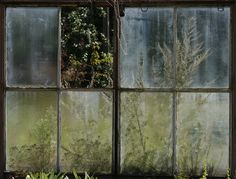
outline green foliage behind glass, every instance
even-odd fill
[[[165,45],[162,48],[159,44],[158,48],[160,49],[162,55],[163,65],[164,66],[163,71],[153,71],[156,76],[155,80],[163,86],[173,83],[175,88],[184,88],[191,87],[193,80],[192,78],[198,67],[202,62],[206,60],[211,53],[211,49],[204,49],[202,43],[203,42],[198,42],[201,34],[195,32],[196,26],[196,18],[192,17],[184,17],[188,28],[177,38],[176,43],[176,52],[175,52]],[[173,63],[173,59],[175,59],[175,68]],[[163,76],[166,78],[161,78]]]
[[[167,175],[171,173],[172,143],[171,130],[171,115],[172,117],[171,108],[171,95],[164,93],[155,94],[149,93],[129,93],[125,93],[120,96],[122,101],[121,106],[121,148],[122,164],[121,162],[122,173],[134,174],[138,174]]]
[[[151,120],[165,121],[166,117],[164,113],[168,105],[167,100],[164,98],[155,99],[160,103],[154,105],[156,108],[151,110],[156,111],[160,111],[160,116],[156,115],[156,117],[150,116],[145,119],[149,122],[144,122],[140,119],[146,114],[142,114],[142,105],[143,99],[141,99],[139,94],[131,93],[124,98],[125,102],[121,109],[122,111],[121,115],[125,118],[125,123],[128,123],[128,127],[123,131],[124,141],[129,141],[125,147],[126,152],[124,162],[122,168],[122,172],[140,174],[144,173],[153,174],[167,173],[171,168],[171,164],[168,163],[171,157],[167,155],[168,151],[172,148],[170,137],[162,139],[162,143],[156,139],[155,143],[166,146],[166,147],[158,161],[155,157],[157,152],[157,148],[151,149],[147,147],[150,143],[149,139],[145,136],[143,131],[148,125],[152,125]],[[205,117],[198,112],[210,108],[213,110],[217,108],[217,105],[209,106],[208,95],[200,96],[194,101],[195,105],[190,103],[184,107],[186,116],[184,114],[185,123],[181,123],[181,117],[177,119],[178,125],[178,130],[180,135],[176,137],[178,138],[177,149],[178,160],[177,162],[178,172],[182,172],[188,175],[198,175],[201,170],[200,164],[204,158],[207,160],[207,166],[209,174],[214,176],[214,175],[220,167],[222,161],[221,157],[214,161],[208,156],[212,156],[211,152],[213,151],[211,144],[205,145],[207,135],[215,136],[214,132],[208,134],[205,130],[207,124],[198,120]],[[166,86],[174,85],[175,88],[180,88],[191,87],[192,83],[192,77],[201,63],[207,60],[209,55],[211,55],[211,49],[204,49],[202,44],[199,40],[200,34],[194,30],[198,27],[196,27],[196,19],[193,17],[184,17],[188,25],[186,30],[176,39],[176,51],[175,53],[165,45],[161,48],[160,44],[158,47],[161,51],[164,69],[163,71],[153,71],[155,75],[155,79],[157,83]],[[136,82],[135,86],[139,88],[143,88],[143,60],[140,56],[139,71],[136,78]],[[176,97],[176,103],[179,108],[183,102],[182,96],[179,92]],[[173,60],[174,56],[176,60],[175,69],[174,69]],[[146,104],[143,108],[149,108]],[[176,76],[173,74],[176,69]],[[218,110],[216,114],[221,114]],[[123,128],[124,121],[121,126]],[[221,143],[221,147],[225,144]],[[164,106],[162,110],[161,106]]]
[[[76,171],[81,172],[87,171],[93,173],[111,173],[112,157],[112,93],[108,92],[68,92],[62,94],[61,101],[62,113],[61,117],[62,121],[61,154],[61,169],[66,172],[70,171],[74,168]]]
[[[62,83],[64,87],[72,88],[77,87],[86,87],[84,88],[93,87],[112,87],[112,64],[113,58],[110,52],[109,32],[107,20],[109,14],[105,8],[91,7],[67,8],[62,8],[61,26],[62,24]]]
[[[53,110],[51,106],[45,113],[45,114],[42,118],[38,120],[30,131],[30,137],[34,142],[34,144],[19,145],[11,147],[9,153],[10,151],[10,162],[9,166],[14,169],[16,169],[19,171],[46,171],[54,169],[55,165],[56,141],[55,142],[56,136],[56,127],[57,122],[55,110]]]

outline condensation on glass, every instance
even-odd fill
[[[74,92],[61,92],[61,101],[60,103],[62,127],[61,142],[61,167],[60,165],[61,170],[66,172],[71,171],[75,168],[78,172],[82,172],[86,171],[88,172],[105,173],[111,173],[112,159],[112,92]]]
[[[172,56],[168,53],[173,51],[173,8],[153,8],[143,7],[141,8],[125,8],[125,16],[121,18],[121,34],[120,57],[120,69],[121,87],[129,88],[156,87],[172,87],[173,83],[173,67]],[[164,55],[168,52],[167,56]],[[165,66],[163,65],[167,62]]]
[[[44,170],[49,171],[55,169],[56,160],[57,122],[56,108],[57,104],[56,96],[57,96],[55,92],[41,92],[30,91],[26,92],[8,91],[6,94],[6,170],[15,171],[40,171]]]
[[[226,172],[229,167],[229,94],[225,93],[179,93],[177,101],[178,105],[177,112],[177,162],[178,170],[188,174],[195,175],[200,175],[204,165],[207,165],[208,173],[209,176],[225,176]]]
[[[176,63],[177,73],[177,87],[206,88],[229,88],[229,76],[230,54],[230,9],[226,7],[227,8],[181,8],[177,9],[177,32],[178,30],[176,50],[177,49]]]
[[[66,7],[62,8],[61,20],[62,40],[62,59],[61,70],[62,76],[61,81],[63,88],[112,88],[113,84],[113,53],[112,41],[113,43],[112,34],[112,21],[109,8],[97,7],[93,6],[91,7],[75,7],[77,8]]]
[[[120,155],[121,161],[121,166],[120,166],[122,174],[128,174],[141,175],[145,174],[150,175],[171,175],[172,169],[172,151],[173,147],[172,142],[172,93],[151,93],[145,92],[141,93],[137,92],[122,92],[121,95],[121,143],[121,150]]]
[[[58,49],[58,36],[59,8],[31,8],[33,7],[28,8],[24,7],[20,8],[18,7],[16,8],[7,8],[6,13],[6,53],[7,58],[6,63],[6,75],[7,77],[6,82],[7,86],[12,87],[55,87],[57,84],[57,71]]]

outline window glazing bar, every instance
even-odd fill
[[[4,100],[4,60],[4,40],[5,26],[4,28],[5,20],[5,7],[0,5],[0,45],[0,178],[3,178],[3,174],[5,169],[5,124]]]

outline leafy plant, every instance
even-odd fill
[[[175,175],[174,178],[177,179],[190,179],[190,177],[183,173],[178,173],[180,174]]]
[[[62,9],[62,77],[62,83],[64,87],[112,87],[112,64],[113,58],[111,52],[110,54],[111,49],[109,40],[109,36],[105,35],[104,24],[106,17],[109,16],[105,8],[94,7],[88,8],[90,7],[69,8],[67,7]]]
[[[93,177],[93,176],[90,177],[86,171],[85,174],[85,178],[83,179],[99,179],[97,177]],[[76,171],[74,170],[73,169],[73,174],[75,178],[76,179],[81,179],[81,177],[77,175]]]
[[[167,137],[163,137],[161,133],[156,134],[153,133],[149,136],[145,131],[147,127],[154,125],[156,121],[163,121],[161,125],[167,126],[163,118],[167,117],[166,114],[168,114],[169,108],[169,100],[168,96],[164,95],[152,96],[151,101],[149,101],[146,107],[148,111],[142,110],[143,99],[148,97],[140,93],[128,93],[122,96],[124,101],[121,106],[122,113],[121,118],[124,118],[121,128],[122,132],[122,138],[124,145],[125,150],[123,155],[124,157],[122,164],[122,173],[148,174],[153,173],[151,174],[163,175],[168,174],[171,170],[171,142]],[[144,59],[140,58],[139,67],[140,65],[139,72],[137,78],[136,85],[141,88],[143,87],[143,73],[142,68]],[[155,147],[150,147],[150,141],[149,137],[155,134],[155,144],[161,147],[158,149]],[[162,111],[162,116],[156,116],[148,113],[149,110],[151,114],[151,110]],[[152,103],[154,103],[155,109],[152,108]],[[159,103],[155,103],[156,100]],[[165,129],[163,132],[165,133]]]
[[[86,169],[90,172],[106,172],[110,167],[111,162],[109,157],[109,153],[110,155],[112,150],[109,144],[104,143],[99,140],[99,138],[94,140],[94,139],[87,140],[82,138],[75,138],[73,142],[67,147],[63,146],[64,154],[64,158],[66,159],[69,166],[66,167],[67,170],[70,170],[71,168],[75,168],[81,171],[85,170]]]
[[[62,173],[56,174],[53,172],[48,173],[40,172],[38,173],[32,173],[26,176],[26,179],[67,179],[69,178],[64,175],[66,174],[60,174]]]
[[[93,102],[90,101],[91,97],[91,94],[83,94],[79,96],[77,94],[77,98],[78,99],[74,100],[76,94],[68,94],[64,99],[61,105],[62,105],[65,112],[66,116],[64,121],[70,120],[70,123],[64,122],[62,128],[63,133],[62,140],[62,160],[61,162],[64,170],[69,171],[73,168],[80,172],[83,171],[105,173],[110,172],[112,159],[112,152],[111,137],[109,136],[111,127],[111,111],[112,113],[111,98],[112,98],[111,93],[103,93],[99,94],[98,100],[98,104],[93,105]],[[93,107],[97,108],[95,111]],[[81,109],[79,110],[73,110],[75,109]],[[95,107],[98,105],[99,108]]]
[[[208,174],[207,169],[207,164],[205,162],[203,169],[203,173],[201,178],[199,179],[207,179]]]
[[[66,176],[65,172],[63,175],[62,173],[56,174],[53,172],[46,173],[44,172],[40,172],[38,173],[31,173],[25,177],[27,178],[25,179],[69,179],[68,176]],[[84,179],[98,179],[97,177],[89,176],[89,175],[86,171],[85,174]],[[76,171],[74,170],[73,169],[73,174],[75,179],[81,179],[81,177],[77,175]]]
[[[230,173],[230,169],[228,167],[227,171],[227,175],[226,173],[227,179],[231,179]]]
[[[205,163],[203,167],[203,172],[201,177],[198,179],[207,179],[208,173],[207,166]],[[188,175],[183,173],[180,173],[174,176],[176,177],[173,178],[178,179],[190,179],[190,175],[189,177]],[[232,178],[230,176],[230,169],[227,169],[226,176],[227,179],[228,179]]]
[[[153,73],[155,77],[156,82],[162,86],[169,86],[175,84],[175,87],[179,88],[184,87],[190,87],[192,83],[192,78],[196,70],[201,63],[206,60],[211,53],[210,49],[204,50],[202,42],[197,43],[201,35],[195,31],[196,27],[196,18],[192,17],[186,17],[186,23],[188,28],[183,31],[180,36],[182,38],[177,38],[176,43],[176,52],[174,53],[169,47],[165,45],[162,47],[158,45],[162,55],[163,65],[163,70],[157,70],[153,69]],[[175,59],[175,65],[173,65],[173,59]],[[174,72],[174,71],[176,71],[176,77]]]
[[[131,93],[125,97],[126,103],[123,107],[125,119],[128,126],[124,134],[126,141],[133,141],[125,148],[131,149],[125,155],[124,168],[123,172],[128,173],[132,172],[137,174],[142,173],[167,173],[171,170],[170,160],[171,156],[166,155],[171,149],[171,145],[169,137],[159,140],[162,141],[159,145],[164,146],[163,151],[160,151],[161,155],[156,160],[157,151],[148,149],[147,145],[148,137],[143,133],[148,123],[141,119],[143,115],[140,105],[143,99],[141,98],[139,93]],[[158,45],[163,58],[163,70],[161,71],[153,66],[152,71],[156,83],[161,86],[170,86],[177,85],[174,87],[189,87],[192,83],[191,78],[197,68],[210,54],[210,49],[204,50],[201,43],[197,44],[199,36],[200,35],[195,33],[195,18],[190,17],[186,17],[187,19],[188,29],[182,33],[182,39],[176,39],[176,53],[166,46],[162,47]],[[143,65],[144,63],[141,55],[139,62],[139,68],[135,83],[138,88],[144,88],[143,79]],[[157,99],[160,105],[156,105],[156,110],[163,112],[161,114],[168,113],[168,99],[163,97]],[[196,136],[198,145],[195,147],[201,147],[200,145],[203,136]],[[176,59],[175,69],[173,63],[173,58]],[[199,162],[197,158],[194,158],[196,164]],[[194,118],[195,114],[192,114],[190,118]],[[133,153],[138,153],[138,155],[133,156]],[[154,119],[157,120],[166,121],[163,119]],[[183,162],[187,160],[187,158],[183,158]],[[177,72],[175,77],[174,69]],[[180,96],[178,96],[178,100],[180,100]],[[185,176],[177,176],[180,178]],[[165,108],[160,107],[165,105]],[[196,148],[192,149],[196,151]],[[192,113],[194,113],[193,109]]]
[[[171,49],[165,45],[162,47],[158,45],[162,55],[163,65],[163,71],[153,69],[154,77],[155,75],[156,82],[162,86],[173,86],[176,88],[186,88],[191,87],[193,77],[200,64],[206,60],[211,54],[211,50],[209,49],[204,50],[203,45],[200,41],[201,35],[197,32],[196,23],[196,18],[192,17],[184,17],[187,25],[187,28],[180,31],[176,40],[176,50],[174,54]],[[178,168],[189,175],[197,175],[200,171],[199,164],[203,158],[207,160],[212,146],[205,144],[205,136],[207,135],[205,131],[205,124],[203,124],[194,119],[198,116],[196,109],[201,110],[207,100],[208,96],[203,97],[199,96],[196,100],[196,108],[191,109],[191,107],[188,108],[188,115],[186,120],[189,121],[189,125],[185,122],[178,120],[178,126],[182,126],[180,130],[184,132],[181,133],[182,142],[179,145],[179,153]],[[217,166],[210,163],[207,163],[208,170],[211,175],[215,172]],[[180,94],[177,94],[177,106],[179,107],[180,102],[183,100]],[[214,162],[220,162],[220,158],[219,160]],[[198,131],[194,131],[195,128]],[[172,60],[175,59],[175,62]]]
[[[35,126],[31,129],[30,133],[31,131],[30,139],[35,143],[31,144],[27,144],[20,146],[15,146],[10,148],[10,162],[9,166],[14,169],[16,169],[23,172],[26,171],[45,171],[52,170],[54,167],[55,163],[56,141],[55,142],[56,136],[56,114],[52,107],[51,107],[46,110],[46,111],[44,116],[36,122]]]

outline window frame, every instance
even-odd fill
[[[231,41],[230,52],[231,59],[230,60],[230,74],[229,89],[225,90],[219,90],[219,92],[228,92],[230,96],[230,124],[229,128],[230,136],[229,150],[230,155],[229,159],[232,178],[236,178],[236,50],[234,50],[236,47],[236,1],[232,0],[120,0],[114,1],[119,9],[114,9],[122,15],[124,6],[125,7],[160,6],[167,7],[192,7],[211,6],[215,7],[220,6],[226,6],[230,8]],[[5,76],[4,72],[5,68],[5,53],[6,55],[5,46],[5,13],[7,7],[49,7],[76,6],[88,6],[92,3],[98,6],[112,7],[111,1],[102,0],[98,2],[85,0],[36,0],[0,0],[0,178],[8,178],[11,172],[5,172],[5,161],[6,157],[5,150],[5,93],[7,88],[5,85]],[[163,92],[163,89],[137,89],[135,88],[131,89],[121,88],[119,84],[119,72],[120,74],[119,65],[119,40],[121,27],[120,27],[120,19],[114,19],[114,44],[113,77],[113,87],[110,89],[77,89],[75,90],[92,91],[97,91],[104,90],[113,91],[113,113],[112,136],[113,140],[112,145],[113,146],[112,153],[112,173],[107,175],[97,175],[103,178],[146,178],[150,177],[155,178],[174,178],[174,176],[145,176],[125,175],[119,174],[120,130],[120,93],[123,91],[150,92]],[[207,89],[203,91],[201,88],[201,92],[216,92],[216,89],[211,90]],[[181,89],[181,92],[189,92],[189,89]],[[198,92],[200,89],[191,89],[191,92]],[[60,87],[55,89],[59,95]],[[178,90],[174,91],[178,93]],[[59,47],[60,49],[60,42]]]

